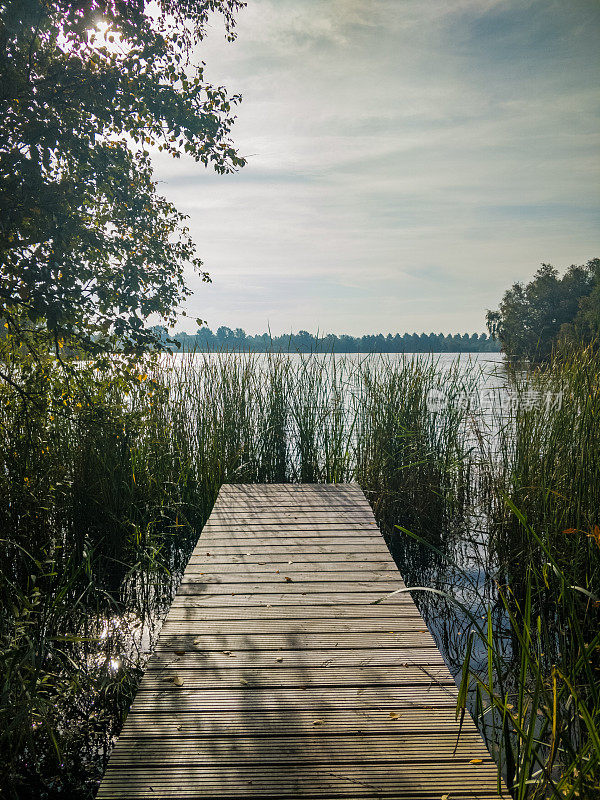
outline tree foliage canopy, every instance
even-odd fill
[[[223,13],[227,37],[233,38],[234,14],[244,4],[236,0],[162,0],[149,6],[144,0],[0,0],[0,108],[3,122],[0,132],[0,313],[4,332],[19,345],[59,352],[64,343],[88,355],[111,351],[118,344],[135,353],[159,345],[159,340],[144,322],[152,313],[171,325],[176,307],[187,292],[182,274],[186,262],[202,269],[182,214],[156,191],[150,155],[151,146],[177,157],[183,152],[220,173],[232,172],[245,163],[231,144],[232,108],[239,98],[205,82],[202,65],[192,65],[193,50],[203,36],[210,12]]]
[[[556,345],[567,339],[587,343],[600,337],[600,259],[592,259],[584,265],[572,265],[561,278],[556,268],[544,263],[528,284],[516,283],[506,291],[498,310],[487,312],[488,327],[492,336],[500,340],[504,352],[512,359],[527,359],[535,363],[547,359]]]

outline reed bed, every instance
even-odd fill
[[[0,575],[0,660],[3,678],[0,699],[0,764],[9,796],[91,798],[186,560],[224,482],[359,482],[372,502],[391,549],[408,582],[437,588],[438,593],[416,595],[454,672],[463,676],[462,698],[476,714],[515,796],[580,796],[597,776],[598,696],[590,678],[598,676],[596,626],[599,540],[596,534],[598,499],[598,428],[597,359],[590,351],[558,360],[547,372],[514,378],[515,392],[564,392],[562,405],[518,402],[486,416],[473,400],[486,377],[476,361],[445,362],[433,357],[402,358],[208,354],[170,357],[138,366],[135,380],[127,382],[83,371],[68,390],[55,364],[27,368],[27,381],[37,402],[30,404],[8,387],[0,388]],[[460,603],[458,616],[451,614],[450,596]],[[430,399],[441,394],[444,402],[438,407]]]
[[[514,374],[503,403],[497,404],[494,437],[482,446],[480,506],[484,510],[488,532],[487,541],[495,563],[496,602],[502,611],[503,623],[494,625],[487,607],[485,628],[474,626],[473,635],[486,650],[486,671],[470,671],[476,690],[476,709],[482,721],[490,719],[498,754],[514,797],[593,797],[600,789],[600,440],[600,355],[596,347],[566,349],[556,353],[550,364],[532,371]]]

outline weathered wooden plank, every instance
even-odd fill
[[[155,680],[169,679],[174,674],[192,679],[199,670],[203,672],[226,669],[238,669],[238,665],[243,659],[244,665],[250,662],[255,670],[262,668],[273,668],[280,672],[287,668],[298,670],[323,667],[330,669],[337,667],[388,666],[400,666],[412,669],[414,665],[436,665],[443,666],[444,662],[438,650],[433,645],[422,647],[411,646],[392,648],[383,648],[376,650],[334,648],[324,649],[253,649],[251,654],[244,650],[232,650],[225,648],[211,651],[196,649],[187,651],[181,655],[177,655],[170,651],[160,651],[153,656],[148,663],[145,673]]]
[[[142,773],[131,776],[143,786],[146,779],[154,781],[156,785],[173,783],[182,786],[188,786],[193,782],[201,786],[204,780],[215,780],[226,784],[219,772],[220,765],[211,765],[195,764],[186,766],[185,770],[180,773],[177,767],[164,771],[158,766],[146,765]],[[249,766],[248,771],[239,771],[238,776],[231,775],[231,784],[235,786],[240,778],[241,785],[245,785],[244,775],[266,775],[276,784],[287,784],[287,769],[293,774],[303,774],[308,784],[331,777],[338,778],[335,773],[327,771],[327,762],[315,768],[323,771],[322,776],[316,774],[305,764],[287,765],[286,770],[280,770],[277,765]],[[428,770],[424,770],[422,764],[402,763],[402,772],[414,780],[414,786],[438,785],[439,778],[447,768],[437,760],[430,758]],[[382,786],[395,780],[387,764],[375,764],[364,764],[361,769],[352,764],[343,765],[338,777],[349,776],[369,776],[380,781]],[[486,763],[466,764],[457,758],[453,773],[461,782],[465,773],[474,777],[491,773],[496,774],[489,758]],[[330,742],[329,747],[334,750],[336,742]],[[173,779],[182,777],[182,781],[178,784]],[[456,780],[450,782],[452,786],[457,787]]]
[[[268,524],[240,521],[231,526],[225,525],[219,526],[219,530],[206,530],[199,539],[197,548],[202,549],[207,541],[226,538],[234,541],[238,539],[252,541],[265,538],[274,539],[283,539],[287,537],[310,538],[325,538],[351,540],[366,538],[371,539],[385,545],[385,540],[378,529],[358,523],[354,526],[342,525],[338,523],[325,523],[313,524],[309,522],[304,523],[295,521],[287,525],[279,521]]]
[[[218,517],[214,518],[214,527],[240,526],[249,529],[265,529],[269,527],[278,527],[287,532],[299,525],[312,528],[313,525],[326,527],[331,526],[342,528],[353,525],[364,528],[372,535],[383,538],[375,525],[371,525],[366,517],[349,517],[345,519],[335,515],[324,515],[319,518],[306,516],[302,517],[298,515],[287,517],[277,517],[261,518],[260,516],[252,517],[237,516]]]
[[[382,592],[333,593],[305,594],[299,593],[293,594],[289,592],[278,594],[247,593],[215,594],[207,592],[197,595],[192,592],[188,593],[184,591],[187,587],[181,587],[172,604],[173,608],[191,607],[216,608],[236,608],[241,609],[250,608],[287,606],[293,596],[293,603],[300,607],[308,606],[333,607],[338,608],[345,604],[366,606],[381,599]],[[388,608],[406,605],[410,606],[412,601],[408,594],[398,594],[387,599],[381,605]]]
[[[302,554],[291,561],[286,559],[285,564],[299,572],[308,572],[313,574],[317,571],[328,572],[352,572],[362,575],[375,575],[380,572],[385,572],[402,577],[393,561],[385,553],[369,561],[359,561],[342,556],[334,560],[319,553],[311,560],[306,560]],[[203,558],[201,554],[190,558],[185,574],[196,572],[202,572],[206,575],[225,575],[232,573],[249,572],[259,574],[272,573],[282,569],[280,562],[268,560],[260,561],[250,561],[246,556],[233,556],[231,560],[220,563],[213,557],[207,558],[203,564],[194,563],[199,559]],[[313,555],[306,558],[312,559]],[[239,559],[233,562],[233,558]]]
[[[270,496],[275,495],[278,499],[287,497],[296,498],[303,495],[322,497],[329,497],[337,499],[349,496],[355,497],[358,502],[365,502],[366,498],[359,486],[355,483],[337,484],[283,484],[279,483],[275,484],[262,483],[258,484],[239,484],[237,488],[233,483],[222,487],[217,501],[231,503],[231,498],[235,497],[236,501],[245,497],[253,498]]]
[[[492,788],[495,778],[495,768],[489,761],[478,764],[453,763],[450,768],[446,762],[429,762],[426,770],[421,763],[401,762],[394,771],[386,764],[340,765],[333,769],[329,764],[317,765],[250,765],[224,770],[222,765],[173,767],[169,770],[149,764],[144,771],[127,771],[127,798],[180,797],[186,798],[261,797],[322,797],[325,791],[328,796],[345,797],[401,797],[414,799],[426,793],[439,798],[442,793],[451,794],[453,798],[467,797],[472,800],[474,795],[470,788],[477,786],[476,800],[498,797]],[[109,769],[97,796],[101,799],[114,797],[114,792],[122,790],[122,777],[119,770]]]
[[[242,593],[220,594],[206,591],[200,594],[194,594],[193,590],[189,592],[185,591],[187,587],[182,586],[172,604],[172,608],[193,607],[213,608],[218,607],[248,608],[287,606],[293,597],[293,603],[299,607],[303,606],[338,607],[345,605],[362,605],[366,607],[370,604],[379,601],[382,597],[382,592],[378,591],[368,592],[358,592],[316,593],[308,594],[287,592],[283,593]],[[390,597],[380,604],[384,609],[394,607],[413,604],[409,594],[398,594]],[[369,609],[365,608],[365,617]]]
[[[280,618],[209,620],[201,609],[199,614],[182,614],[171,611],[164,623],[157,647],[161,647],[164,639],[179,635],[194,638],[206,635],[220,637],[242,635],[246,637],[265,636],[280,636],[293,637],[306,635],[349,636],[359,636],[363,633],[371,634],[373,641],[379,641],[379,637],[401,635],[409,632],[428,633],[419,614],[410,608],[399,617],[371,617],[367,618],[345,617],[333,619],[329,617],[309,619],[294,619],[291,626],[289,619]]]
[[[380,708],[335,706],[295,707],[289,713],[281,709],[245,707],[239,710],[222,709],[191,700],[185,703],[180,695],[143,692],[134,705],[121,735],[123,739],[153,738],[164,739],[201,738],[214,735],[275,737],[285,735],[332,735],[389,734],[422,732],[451,734],[458,738],[458,725],[451,714],[457,700],[450,695],[432,699],[429,704],[410,700],[385,703]],[[466,722],[462,732],[477,732],[472,722]],[[157,704],[164,704],[164,712],[156,711]],[[196,691],[193,695],[201,695],[206,692]]]
[[[356,484],[325,485],[224,486],[191,558],[98,793],[100,800],[154,798],[312,798],[320,800],[367,797],[430,800],[448,795],[452,798],[496,798],[496,771],[470,717],[465,720],[460,741],[454,711],[458,690],[408,592],[394,593],[404,585],[362,492]]]
[[[207,539],[196,550],[194,555],[229,554],[233,556],[238,554],[243,555],[292,552],[299,555],[303,554],[324,553],[341,555],[345,553],[362,552],[376,553],[382,557],[391,557],[384,541],[374,537],[331,537],[323,536],[319,538],[307,537],[291,537],[286,541],[285,537],[277,538],[270,541],[246,541],[226,540],[214,541]]]
[[[337,551],[343,553],[346,547],[365,547],[372,551],[378,551],[384,554],[389,552],[385,543],[380,537],[363,535],[351,537],[343,536],[339,537],[321,536],[316,537],[296,533],[289,536],[264,537],[254,540],[238,539],[227,537],[213,537],[205,539],[200,546],[195,550],[195,554],[201,554],[206,547],[211,552],[224,550],[233,553],[249,549],[256,552],[260,547],[260,551],[284,547],[289,549],[297,548],[299,552],[305,550],[310,551],[316,548],[319,553],[323,547],[336,547]]]
[[[307,523],[343,525],[348,524],[359,524],[376,529],[376,522],[374,525],[372,512],[368,506],[359,510],[346,505],[315,505],[309,506],[305,504],[289,505],[271,511],[267,514],[256,513],[255,509],[249,504],[244,508],[239,508],[234,511],[226,508],[215,509],[206,524],[215,527],[226,525],[228,520],[235,524],[240,524],[236,521],[241,518],[245,520],[250,524],[282,524],[286,526],[295,522]]]
[[[272,536],[287,535],[295,531],[304,532],[308,531],[314,535],[324,533],[337,536],[342,535],[356,535],[361,532],[382,538],[380,530],[371,524],[362,522],[353,522],[327,521],[312,522],[299,520],[291,523],[283,525],[279,522],[256,522],[240,524],[208,523],[204,526],[200,540],[219,533],[234,536],[242,535],[260,538],[264,533]]]
[[[255,668],[246,664],[235,665],[224,668],[215,668],[186,673],[174,669],[159,676],[149,671],[143,677],[141,688],[146,690],[162,688],[164,692],[171,691],[180,694],[182,689],[253,686],[267,687],[338,686],[429,686],[433,683],[446,684],[453,687],[454,683],[446,668],[442,665],[412,666],[389,666],[371,665],[341,666],[261,667]],[[175,683],[176,677],[182,678],[182,686]]]
[[[362,516],[324,513],[317,515],[303,515],[299,514],[281,515],[273,515],[262,517],[258,515],[253,516],[238,514],[216,514],[213,520],[214,525],[228,526],[228,524],[251,527],[253,526],[263,528],[267,525],[280,526],[284,529],[291,528],[296,525],[310,525],[314,524],[321,525],[331,524],[340,527],[349,524],[361,525],[377,534],[378,531],[374,524],[368,524],[371,522],[366,514]]]
[[[357,496],[353,495],[341,498],[334,496],[327,497],[322,495],[304,493],[301,498],[290,495],[286,497],[278,496],[277,501],[277,512],[291,508],[304,511],[316,508],[342,508],[352,513],[370,511],[370,507],[366,501],[361,502],[357,500]],[[235,500],[235,511],[249,509],[256,513],[257,497],[249,498],[238,496]],[[233,510],[230,504],[220,501],[213,508],[218,511],[224,510],[229,511]]]
[[[363,500],[365,495],[357,482],[340,482],[338,483],[262,483],[258,484],[238,483],[231,483],[222,485],[219,495],[219,500],[231,494],[241,493],[246,495],[274,493],[278,496],[287,493],[297,495],[303,493],[313,493],[338,496],[344,492],[351,492],[356,494]]]
[[[261,511],[248,505],[248,507],[238,507],[234,508],[216,507],[211,515],[211,523],[219,520],[234,521],[238,518],[245,518],[251,521],[274,521],[313,520],[317,522],[325,521],[329,518],[333,521],[359,521],[367,524],[373,521],[372,512],[368,506],[350,509],[344,506],[334,507],[330,505],[316,505],[312,507],[305,505],[273,508]]]
[[[255,651],[267,651],[322,650],[333,649],[371,650],[375,647],[379,650],[391,648],[414,648],[435,647],[434,640],[428,632],[418,631],[395,633],[340,633],[332,635],[328,633],[295,634],[252,634],[225,634],[218,636],[194,632],[171,635],[163,632],[155,651],[158,654],[168,653],[181,655],[185,652],[199,652],[224,650],[245,653],[250,650]]]
[[[256,592],[261,594],[274,593],[278,594],[284,591],[289,594],[302,593],[318,594],[323,593],[346,593],[350,588],[353,593],[360,592],[380,592],[382,597],[386,592],[392,592],[404,586],[401,580],[389,580],[351,582],[341,579],[325,581],[313,580],[314,581],[295,580],[285,574],[280,577],[269,576],[271,580],[259,581],[248,580],[250,576],[246,576],[246,582],[208,582],[203,580],[202,576],[195,576],[195,578],[182,580],[179,590],[179,594],[200,594],[206,592],[211,595],[220,594],[229,594],[237,592]]]
[[[209,555],[197,555],[190,558],[188,565],[189,570],[211,573],[216,572],[223,574],[221,567],[230,567],[232,572],[239,566],[244,569],[255,567],[258,572],[262,572],[261,567],[281,569],[290,566],[296,565],[299,570],[310,571],[321,569],[328,564],[333,564],[332,569],[336,569],[335,565],[341,563],[344,553],[293,553],[289,554],[284,551],[273,553],[239,553],[229,556],[225,554],[209,552]],[[370,570],[385,567],[390,568],[390,561],[382,561],[386,555],[384,553],[364,553],[361,560],[356,553],[348,553],[347,558],[348,567],[355,570],[358,564],[364,564],[367,575]]]
[[[130,713],[140,712],[142,706],[157,714],[168,714],[188,707],[191,712],[200,711],[272,711],[278,713],[280,719],[293,712],[318,709],[332,712],[356,709],[373,708],[379,710],[404,708],[407,714],[413,709],[419,720],[423,717],[426,709],[435,711],[443,706],[454,706],[457,693],[455,683],[434,684],[428,685],[424,701],[422,690],[417,691],[414,684],[396,685],[339,686],[334,693],[326,686],[277,687],[244,686],[205,688],[201,690],[182,689],[177,693],[154,690],[150,691],[141,690],[136,697]],[[453,730],[458,730],[458,724],[453,714],[447,719]],[[473,723],[465,718],[465,725]]]
[[[367,505],[364,509],[351,509],[346,505],[314,505],[310,508],[304,504],[295,506],[291,505],[262,514],[256,512],[249,503],[247,508],[239,508],[235,510],[223,508],[214,510],[206,524],[217,527],[225,525],[229,520],[234,526],[239,518],[246,520],[248,524],[279,524],[288,525],[297,522],[305,524],[311,522],[318,524],[335,524],[339,525],[354,524],[362,525],[376,529],[371,511]]]
[[[234,535],[236,527],[243,529],[239,532],[244,535],[252,535],[256,533],[271,533],[274,539],[292,534],[297,530],[299,535],[315,536],[314,535],[329,534],[333,537],[339,538],[343,535],[350,537],[366,536],[375,538],[384,542],[384,539],[379,529],[359,520],[340,521],[339,519],[325,520],[298,519],[290,520],[278,519],[266,520],[237,518],[231,520],[230,524],[225,520],[208,528],[204,528],[198,543],[202,547],[202,542],[216,534],[218,529],[221,537],[228,536],[230,531]]]
[[[228,484],[221,487],[218,498],[220,502],[229,502],[230,496],[265,496],[274,495],[278,498],[289,495],[294,497],[301,496],[305,494],[310,495],[341,497],[354,494],[359,502],[365,502],[365,496],[359,485],[355,483],[339,483],[335,484],[313,483],[290,483],[286,484],[278,483],[256,483],[254,484]]]
[[[281,543],[263,544],[259,543],[245,544],[237,544],[233,542],[229,545],[217,545],[207,542],[205,551],[197,551],[194,557],[237,556],[252,556],[265,557],[269,555],[280,555],[289,554],[288,560],[294,560],[294,556],[298,557],[302,556],[319,554],[341,556],[345,553],[359,553],[376,555],[380,558],[388,556],[389,552],[384,544],[369,541],[364,543],[339,541],[322,544],[315,544],[303,546],[299,544],[295,545],[286,544],[282,539]]]
[[[124,739],[117,743],[112,755],[111,764],[127,765],[133,768],[143,768],[146,763],[169,765],[181,763],[201,763],[217,754],[221,764],[278,763],[322,763],[326,760],[331,763],[397,762],[401,751],[403,760],[428,762],[429,757],[430,736],[421,732],[402,731],[392,734],[337,734],[334,745],[324,753],[322,737],[313,735],[284,735],[277,738],[241,736],[214,736],[208,742],[206,737],[175,738],[166,749],[161,737],[143,737],[129,743]],[[476,730],[462,734],[458,740],[454,733],[440,733],[436,743],[438,760],[461,761],[483,756],[490,759]]]
[[[175,606],[176,596],[166,621],[178,619],[216,622],[230,620],[263,622],[277,620],[294,621],[288,628],[295,631],[296,626],[307,620],[329,620],[332,625],[338,620],[362,619],[368,621],[375,621],[381,619],[391,622],[390,629],[399,624],[399,620],[407,614],[413,615],[416,610],[413,604],[407,598],[401,609],[384,603],[374,606],[367,606],[363,603],[348,603],[336,606],[334,619],[329,605],[302,605],[296,604],[278,605],[266,604],[257,606],[204,607],[198,598],[188,597],[188,601]],[[421,625],[426,627],[421,617],[417,616]],[[408,598],[407,593],[400,597]]]
[[[298,553],[292,561],[282,552],[267,554],[249,555],[236,553],[231,555],[227,554],[212,553],[209,548],[210,555],[207,557],[204,550],[190,558],[189,565],[219,565],[223,566],[241,564],[249,565],[254,564],[290,563],[313,565],[317,565],[325,563],[339,563],[342,559],[349,564],[353,562],[364,564],[367,569],[374,564],[385,564],[390,565],[390,558],[389,553],[377,552],[371,553],[367,552],[341,553],[335,554],[338,558],[331,558],[332,554],[324,553]]]
[[[383,568],[372,570],[349,571],[347,564],[338,563],[338,569],[331,569],[331,564],[324,564],[322,569],[314,570],[298,569],[297,564],[290,564],[291,569],[281,568],[276,564],[269,570],[256,568],[248,570],[243,567],[229,567],[225,569],[215,569],[211,562],[209,566],[202,567],[193,564],[187,569],[181,582],[200,581],[204,583],[259,583],[280,580],[290,577],[295,581],[316,581],[322,583],[329,581],[359,581],[363,584],[367,578],[375,583],[392,579],[401,584],[397,569],[392,569],[387,563]]]
[[[384,591],[397,589],[405,585],[400,580],[394,579],[391,573],[382,573],[374,574],[369,582],[365,581],[364,573],[359,583],[356,578],[356,574],[340,572],[320,573],[295,572],[291,570],[281,569],[273,572],[261,574],[254,574],[250,572],[230,573],[222,575],[208,575],[200,571],[189,573],[182,579],[180,586],[191,585],[205,587],[209,590],[214,587],[220,587],[226,592],[235,591],[235,587],[267,587],[264,591],[269,591],[276,586],[280,592],[283,586],[291,588],[290,584],[294,583],[301,587],[307,587],[309,591],[313,588],[324,587],[335,591],[338,587],[350,587],[358,590],[366,588],[371,590],[375,587]]]
[[[251,574],[241,575],[247,580],[235,581],[228,580],[229,576],[223,576],[223,582],[205,581],[202,575],[196,574],[197,580],[186,579],[181,581],[178,594],[205,594],[210,597],[220,594],[247,593],[268,594],[274,593],[303,594],[307,593],[314,594],[347,594],[374,593],[379,597],[400,589],[404,590],[405,586],[401,580],[391,580],[383,577],[376,581],[344,581],[344,573],[340,573],[339,577],[328,580],[319,580],[316,573],[313,580],[296,580],[284,568],[279,575],[266,576],[264,581],[253,581]]]
[[[351,503],[358,507],[363,507],[369,503],[360,489],[342,489],[338,488],[334,491],[325,491],[314,489],[308,487],[300,488],[300,484],[290,490],[272,489],[263,485],[260,489],[251,492],[239,491],[220,493],[215,507],[236,507],[240,503],[246,502],[259,503],[275,500],[279,503],[307,501]]]
[[[279,736],[372,736],[410,734],[446,735],[452,737],[455,743],[459,741],[458,726],[450,721],[451,711],[457,700],[442,698],[436,708],[422,704],[407,708],[399,703],[381,708],[322,708],[300,709],[284,716],[279,712],[266,710],[239,712],[223,711],[217,708],[196,708],[192,705],[179,705],[177,699],[162,695],[160,701],[168,700],[175,705],[170,713],[157,713],[149,699],[144,703],[144,696],[129,716],[119,740],[133,743],[141,739],[157,740],[161,744],[168,738],[168,750],[176,741],[199,740],[214,736],[251,736],[272,741]],[[477,739],[479,747],[473,746],[473,751],[480,754],[484,748],[479,733],[471,722],[461,732],[461,738],[470,734]],[[395,752],[396,759],[401,755]]]

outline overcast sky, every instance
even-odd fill
[[[599,63],[600,4],[596,0],[251,0],[239,16],[237,41],[226,44],[218,17],[201,49],[208,79],[243,95],[233,138],[249,164],[235,176],[218,176],[189,160],[155,160],[162,191],[190,216],[189,225],[214,284],[208,285],[189,275],[194,294],[187,306],[188,314],[206,319],[214,330],[221,324],[254,332],[315,331],[353,334],[424,331],[485,331],[485,309],[496,306],[508,284],[529,279],[542,261],[562,268],[600,255]],[[179,328],[194,331],[191,320]]]

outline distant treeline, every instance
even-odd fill
[[[210,351],[219,350],[261,352],[286,352],[357,353],[490,352],[499,352],[499,344],[485,333],[462,334],[408,333],[366,335],[359,337],[329,334],[325,336],[314,335],[306,331],[278,336],[273,336],[269,333],[250,335],[240,328],[232,329],[221,325],[214,334],[209,327],[201,327],[196,334],[177,333],[170,337],[180,344],[182,351]],[[168,332],[163,328],[155,329],[165,341]],[[170,344],[171,349],[177,350],[177,345]]]

